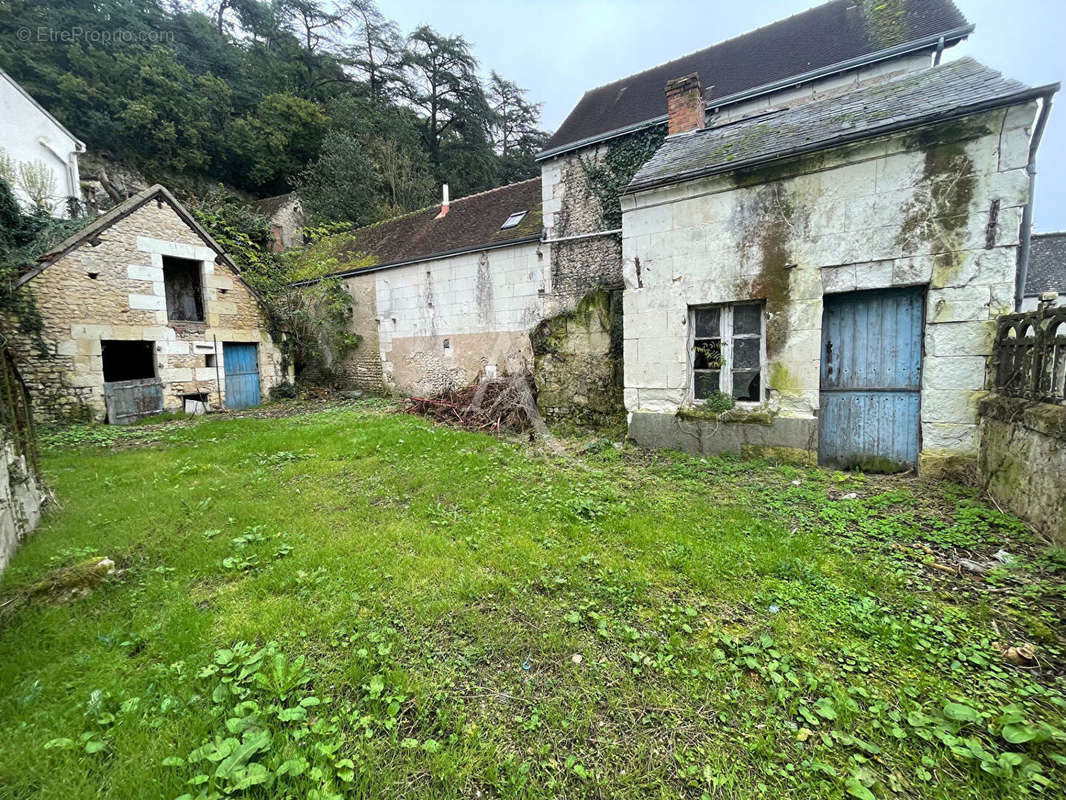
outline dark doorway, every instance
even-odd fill
[[[101,344],[104,380],[106,382],[148,379],[155,377],[155,366],[154,343],[150,341],[118,340],[103,340]]]
[[[199,322],[204,321],[203,301],[201,275],[201,263],[197,261],[167,256],[163,256],[163,271],[168,321]]]

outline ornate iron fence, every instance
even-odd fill
[[[0,424],[13,442],[17,453],[25,457],[27,467],[35,476],[39,476],[39,460],[36,433],[28,391],[17,369],[11,352],[5,346],[0,357],[0,414]]]
[[[999,318],[994,346],[993,377],[993,389],[1004,394],[1051,403],[1066,404],[1066,307],[1040,309],[1032,312],[1005,315]]]

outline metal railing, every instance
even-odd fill
[[[1066,307],[1044,308],[1030,312],[1005,315],[998,319],[993,355],[993,389],[1003,394],[1056,404],[1066,403]]]

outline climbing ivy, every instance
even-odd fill
[[[662,125],[656,125],[613,140],[606,145],[606,152],[601,155],[596,152],[590,155],[580,157],[579,161],[589,190],[599,203],[602,221],[606,229],[617,229],[621,227],[622,215],[619,198],[637,172],[659,148],[666,136],[666,128]]]
[[[86,223],[86,219],[82,217],[71,219],[54,219],[47,212],[39,210],[27,213],[21,208],[8,184],[0,177],[0,332],[5,340],[17,334],[30,340],[41,357],[52,355],[42,337],[43,323],[32,292],[18,287],[17,280],[22,273],[40,255],[66,238]]]
[[[279,344],[285,370],[292,363],[303,382],[338,384],[345,380],[340,368],[346,355],[359,344],[360,337],[348,330],[354,301],[340,280],[329,279],[303,286],[292,286],[293,281],[323,277],[340,269],[337,248],[319,244],[344,237],[330,235],[349,226],[341,224],[304,229],[306,247],[279,254],[270,249],[271,237],[267,221],[236,198],[220,193],[212,193],[194,204],[193,213],[238,266],[245,281],[257,292],[264,308],[271,337]]]

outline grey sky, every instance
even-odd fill
[[[425,22],[442,32],[466,36],[486,71],[491,68],[530,90],[530,98],[543,102],[543,126],[550,130],[558,126],[585,90],[656,65],[817,5],[817,0],[746,0],[742,3],[707,0],[409,0],[381,0],[381,10],[406,32]],[[970,40],[948,51],[948,58],[968,55],[1032,86],[1066,80],[1066,6],[1059,0],[954,0],[962,12],[977,28]],[[1034,224],[1037,231],[1066,230],[1066,95],[1058,97],[1040,149]]]

